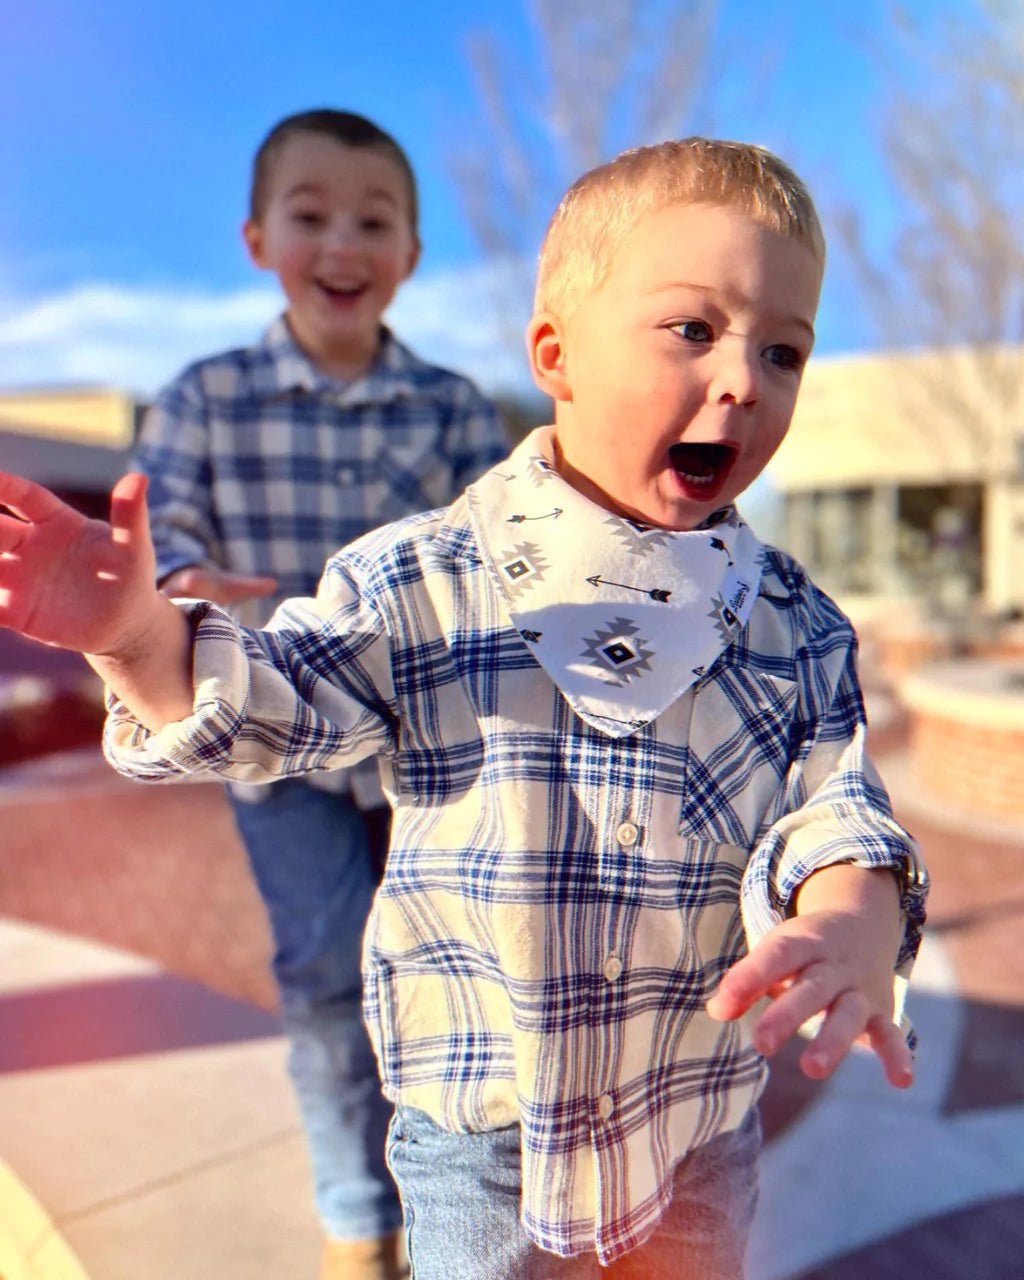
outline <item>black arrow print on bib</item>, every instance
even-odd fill
[[[537,521],[551,518],[556,519],[563,513],[562,509],[556,507],[552,511],[541,516],[531,517],[521,514],[515,514],[507,518],[507,522],[518,524],[529,521]]]
[[[657,602],[667,603],[672,593],[671,590],[657,588],[649,589],[611,581],[604,579],[598,574],[587,578],[586,581],[596,587],[600,585],[608,585],[613,586],[647,595],[653,600]]]
[[[727,545],[720,539],[716,537],[711,537],[709,545],[714,549],[722,551],[727,555],[728,567],[734,567],[734,562],[730,555]]]

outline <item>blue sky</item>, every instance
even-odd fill
[[[278,307],[273,281],[252,270],[240,242],[251,153],[269,126],[280,116],[312,106],[337,105],[369,114],[405,144],[421,178],[425,251],[420,268],[391,312],[395,327],[426,356],[466,368],[491,389],[524,373],[516,352],[500,349],[485,287],[491,267],[480,256],[449,172],[449,158],[482,116],[465,49],[472,31],[490,27],[517,70],[523,106],[529,108],[538,54],[525,0],[350,3],[346,0],[303,0],[302,4],[193,0],[40,0],[6,7],[0,54],[0,150],[4,163],[4,198],[0,205],[0,386],[111,382],[146,395],[193,357],[252,338]],[[722,0],[706,90],[699,104],[716,133],[766,143],[789,159],[813,186],[827,219],[833,202],[855,198],[880,237],[892,221],[892,206],[872,137],[880,105],[878,73],[856,34],[868,32],[885,44],[885,0],[865,0],[858,6],[809,0]],[[836,353],[871,343],[872,329],[859,309],[839,252],[833,254],[820,320],[819,351]],[[931,12],[939,1],[917,0],[909,7]],[[622,136],[619,146],[651,139]]]

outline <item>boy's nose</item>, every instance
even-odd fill
[[[323,243],[326,248],[341,253],[358,248],[359,239],[356,227],[349,222],[340,220],[330,224],[326,232]]]
[[[742,407],[755,405],[759,392],[759,370],[756,357],[739,350],[721,350],[709,392],[709,398],[713,403],[732,404]]]

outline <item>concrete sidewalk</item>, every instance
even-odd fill
[[[7,1280],[154,1280],[173,1277],[250,1280],[254,1277],[315,1276],[319,1247],[301,1134],[283,1068],[284,1045],[270,1016],[162,973],[150,963],[46,929],[6,921],[0,928],[0,962],[4,976],[0,1013],[5,1045],[0,1083],[0,1150],[8,1165],[0,1196],[0,1273]]]
[[[315,1276],[320,1247],[304,1144],[284,1065],[285,1051],[265,970],[268,945],[263,918],[218,787],[145,789],[122,782],[91,749],[0,774],[0,913],[0,1158],[6,1166],[0,1185],[0,1276],[7,1280],[141,1280]]]
[[[92,750],[0,773],[0,1161],[0,1278],[22,1280],[313,1280],[319,1246],[302,1138],[287,1079],[266,965],[267,932],[219,787],[146,788],[117,779]],[[1007,831],[979,832],[917,799],[902,757],[901,727],[897,716],[884,727],[875,748],[901,814],[921,840],[935,880],[929,937],[915,979],[911,1010],[922,1039],[919,1084],[907,1095],[888,1090],[873,1060],[853,1057],[824,1088],[803,1080],[789,1051],[778,1062],[764,1105],[768,1141],[762,1172],[762,1202],[751,1250],[750,1280],[883,1280],[927,1275],[935,1280],[1014,1280],[1024,1274],[1024,976],[1018,960],[1024,910],[1024,835]]]

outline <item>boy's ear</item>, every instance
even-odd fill
[[[419,238],[414,235],[406,269],[403,279],[408,279],[414,272],[419,262],[422,250],[422,246]]]
[[[254,265],[261,269],[265,268],[265,262],[263,254],[263,233],[261,225],[257,222],[250,218],[243,223],[242,234],[250,258]]]
[[[527,325],[526,336],[527,353],[533,379],[538,388],[556,401],[569,402],[572,398],[566,366],[564,332],[561,321],[551,313],[535,313]]]

